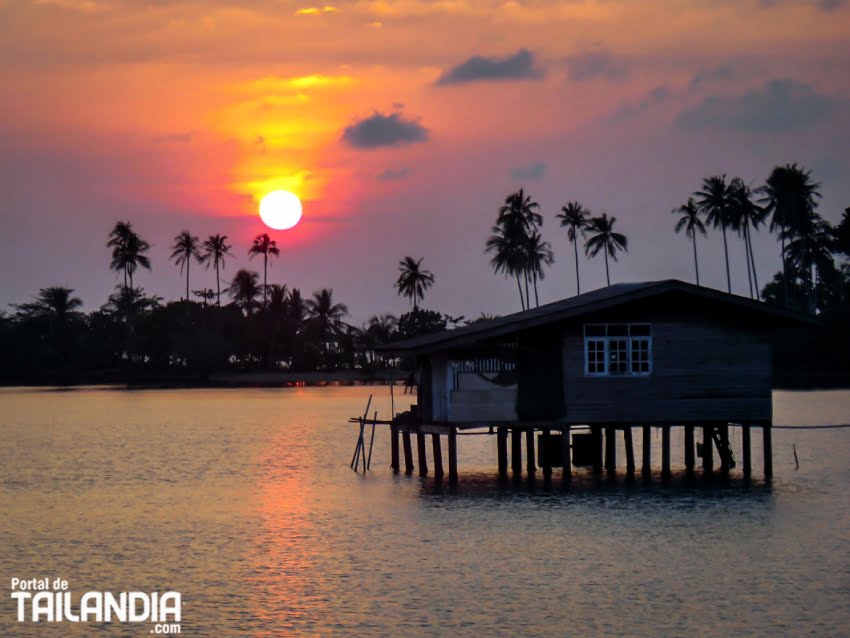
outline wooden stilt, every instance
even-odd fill
[[[720,471],[727,476],[730,470],[729,466],[728,451],[730,449],[729,444],[729,429],[728,424],[721,424],[718,428],[720,444],[718,451],[720,459]]]
[[[391,468],[394,473],[398,473],[400,469],[399,454],[399,432],[397,426],[393,425],[391,428]]]
[[[521,430],[515,427],[511,432],[511,463],[513,476],[517,478],[521,475],[522,469]]]
[[[772,424],[766,424],[762,426],[763,432],[763,445],[764,475],[766,481],[772,479],[773,474],[772,451]]]
[[[713,472],[713,450],[714,444],[712,434],[713,426],[704,425],[703,428],[703,443],[702,447],[703,459],[703,469],[706,474]]]
[[[405,472],[409,474],[413,472],[414,468],[412,456],[412,452],[411,441],[409,432],[402,432],[402,439],[405,467]]]
[[[594,447],[593,472],[595,474],[601,474],[603,465],[602,460],[602,426],[595,425],[590,427],[593,438]]]
[[[551,479],[552,471],[552,466],[549,458],[551,441],[550,443],[550,429],[542,429],[542,449],[540,450],[541,462],[544,480],[548,480]]]
[[[642,426],[642,475],[646,478],[651,476],[651,426]]]
[[[666,425],[662,427],[662,473],[661,475],[663,479],[668,479],[671,475],[671,426]]]
[[[425,435],[424,433],[416,433],[419,470],[419,476],[427,476],[428,472]]]
[[[571,468],[570,426],[568,424],[562,428],[562,449],[563,471],[563,478],[568,480],[572,477]]]
[[[507,436],[508,438],[507,428],[499,427],[497,431],[497,447],[498,467],[499,477],[503,479],[507,478],[508,470]]]
[[[616,451],[615,428],[609,425],[605,429],[605,468],[608,473],[612,474],[616,472]]]
[[[530,428],[526,430],[526,441],[527,471],[529,475],[536,473],[535,456],[534,428]]]
[[[623,431],[625,450],[626,454],[627,474],[628,478],[633,478],[635,473],[635,459],[634,455],[632,430],[631,426],[625,426]]]
[[[441,479],[444,475],[442,459],[442,454],[440,438],[439,434],[434,433],[432,436],[432,451],[434,466],[435,479]]]
[[[694,425],[686,425],[684,431],[684,446],[685,466],[688,473],[692,475],[695,465],[695,452],[694,429]]]
[[[449,479],[450,483],[457,483],[458,479],[457,452],[457,427],[451,426],[449,431],[448,438],[449,470]]]
[[[743,467],[743,474],[745,478],[750,478],[752,470],[751,447],[751,430],[749,424],[744,424],[742,427],[742,445]]]

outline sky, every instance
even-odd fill
[[[798,161],[822,184],[821,215],[835,223],[850,201],[850,2],[839,0],[557,0],[325,0],[330,4],[281,0],[0,0],[0,308],[30,300],[39,288],[56,285],[72,287],[90,311],[103,304],[120,279],[109,268],[108,233],[117,220],[128,220],[151,245],[152,272],[140,272],[135,282],[165,299],[179,299],[185,283],[168,250],[176,233],[227,234],[235,247],[222,276],[227,280],[242,266],[262,271],[262,262],[247,258],[252,238],[267,230],[282,250],[269,271],[269,281],[299,288],[305,296],[326,286],[349,307],[354,324],[382,312],[402,313],[409,306],[393,289],[400,258],[411,254],[437,277],[424,306],[471,318],[520,310],[515,283],[493,274],[483,248],[499,206],[507,195],[521,186],[542,206],[543,232],[557,258],[540,287],[541,303],[575,294],[572,247],[553,216],[570,199],[617,218],[616,227],[629,239],[629,251],[611,265],[612,282],[694,278],[690,241],[675,232],[672,212],[710,175],[725,173],[759,186],[775,165]],[[269,231],[257,217],[260,197],[274,189],[290,189],[302,199],[305,216],[292,231]],[[722,241],[716,232],[698,244],[703,284],[725,288]],[[777,239],[761,231],[754,239],[760,283],[780,267]],[[747,293],[743,242],[730,241],[734,292]],[[606,284],[602,256],[580,264],[584,291]],[[193,266],[191,288],[215,287],[213,271]]]

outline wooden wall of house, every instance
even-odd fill
[[[567,324],[562,332],[566,420],[571,423],[636,423],[764,422],[772,419],[772,355],[769,329],[736,317],[719,315],[711,307],[674,309],[658,304],[653,307],[619,308],[616,312],[585,318],[580,322]],[[653,370],[649,377],[590,377],[585,375],[584,323],[650,323],[652,327],[652,348]]]

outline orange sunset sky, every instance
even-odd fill
[[[543,237],[552,243],[557,259],[541,287],[541,302],[574,293],[571,249],[553,217],[563,203],[576,198],[593,211],[614,214],[631,247],[612,268],[612,281],[692,277],[691,246],[674,234],[671,212],[710,174],[724,172],[761,184],[775,163],[801,162],[822,185],[821,214],[833,222],[850,203],[850,4],[837,0],[453,1],[433,0],[293,2],[284,0],[0,0],[0,282],[0,305],[28,300],[41,286],[64,285],[75,289],[89,311],[102,305],[118,280],[108,269],[107,233],[117,219],[128,219],[152,245],[153,272],[136,276],[140,286],[167,299],[178,298],[184,284],[177,267],[167,261],[173,236],[185,228],[200,236],[227,233],[236,246],[223,278],[246,266],[261,270],[263,265],[246,257],[251,238],[264,229],[256,214],[259,197],[276,188],[292,189],[304,202],[304,219],[294,230],[272,233],[283,253],[271,267],[269,281],[301,288],[304,294],[329,286],[359,322],[377,312],[402,312],[407,304],[392,291],[399,258],[420,255],[437,280],[424,305],[452,314],[503,313],[519,309],[514,283],[493,275],[483,250],[490,226],[505,195],[522,185],[543,205]],[[722,245],[716,234],[701,244],[701,265],[707,285],[724,286]],[[779,269],[778,244],[763,231],[755,240],[760,281]],[[738,293],[746,288],[743,243],[730,248]],[[582,265],[587,289],[605,284],[602,259]],[[212,271],[194,270],[192,288],[214,287]]]

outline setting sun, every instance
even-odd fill
[[[259,213],[262,220],[268,227],[278,230],[284,230],[292,228],[300,221],[302,214],[302,205],[297,196],[288,191],[278,190],[265,195],[260,202]]]

